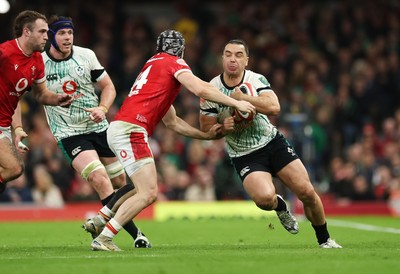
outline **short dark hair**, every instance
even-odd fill
[[[33,30],[33,26],[36,20],[38,19],[42,19],[47,22],[47,20],[46,16],[38,12],[30,10],[26,10],[21,12],[20,12],[15,19],[14,24],[14,35],[16,38],[22,36],[23,30],[23,29],[26,25],[31,31]]]
[[[225,44],[225,48],[226,46],[226,45],[230,44],[234,44],[243,45],[245,49],[245,51],[248,57],[249,55],[249,49],[247,45],[244,40],[238,39],[233,39],[229,41]]]
[[[70,21],[72,22],[72,18],[68,16],[62,16],[55,14],[53,15],[51,15],[48,20],[48,24],[49,26],[56,22],[65,20]]]

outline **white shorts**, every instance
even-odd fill
[[[147,131],[142,127],[134,124],[121,121],[112,121],[107,131],[107,140],[110,147],[123,166],[129,177],[144,165],[154,162],[153,154],[149,145]]]
[[[11,127],[0,127],[0,139],[7,138],[12,142]]]

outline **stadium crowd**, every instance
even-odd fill
[[[43,1],[13,1],[10,13],[0,16],[2,26],[11,26],[15,15],[23,9],[33,9],[48,15],[55,13],[71,16],[79,27],[75,34],[75,44],[93,49],[113,80],[117,90],[117,99],[107,115],[110,121],[127,94],[142,65],[155,51],[155,38],[164,29],[173,28],[183,33],[187,44],[184,58],[196,74],[207,82],[221,72],[220,61],[224,45],[230,38],[241,38],[249,44],[251,60],[248,67],[266,76],[281,102],[281,115],[271,120],[289,139],[304,162],[317,189],[322,195],[332,195],[339,200],[388,200],[400,194],[400,3],[388,0],[377,1],[367,0],[361,5],[356,1],[303,1],[299,0],[277,1],[251,1],[233,0],[227,4],[223,1],[174,1],[172,5],[161,1],[118,1],[96,0],[60,2]],[[185,138],[167,129],[161,123],[156,130],[151,142],[159,173],[159,200],[218,200],[247,198],[225,152],[223,140],[201,141]],[[10,183],[7,191],[0,196],[0,202],[34,202],[60,207],[63,202],[97,200],[95,192],[65,161],[47,125],[43,110],[28,94],[23,98],[24,128],[28,132],[30,152],[25,155],[26,171],[24,176]],[[189,92],[182,91],[174,104],[178,114],[190,124],[198,128],[199,100]],[[0,31],[1,42],[12,38],[11,29],[3,27]],[[55,185],[63,197],[56,194]]]

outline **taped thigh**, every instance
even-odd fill
[[[109,164],[106,166],[105,167],[107,173],[110,179],[111,179],[115,178],[124,173],[124,169],[120,162],[118,161],[115,162],[110,164]]]
[[[82,170],[81,175],[85,180],[87,180],[89,175],[94,171],[101,169],[105,169],[104,165],[99,161],[101,160],[95,160],[91,162]]]

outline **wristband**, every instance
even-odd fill
[[[23,130],[22,126],[16,126],[14,129],[14,133],[17,134],[25,131]]]
[[[100,108],[104,111],[105,115],[108,111],[108,109],[105,105],[101,104],[100,103],[99,108]]]

